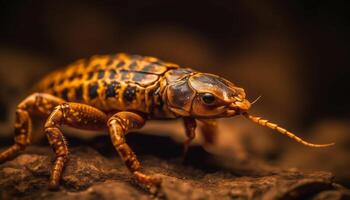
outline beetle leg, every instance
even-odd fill
[[[16,113],[14,136],[14,144],[10,147],[4,151],[0,153],[0,163],[6,160],[14,155],[21,150],[24,150],[27,145],[31,143],[32,133],[32,124],[31,115],[38,115],[45,116],[49,115],[53,108],[58,105],[64,102],[64,100],[49,94],[39,93],[34,93],[26,98],[17,106]]]
[[[218,134],[218,125],[217,120],[209,119],[201,119],[198,121],[202,122],[202,123],[201,127],[200,125],[201,133],[203,136],[204,140],[204,144],[207,145],[214,145],[216,142]]]
[[[109,128],[109,132],[112,142],[118,153],[131,173],[135,176],[138,182],[145,184],[147,186],[159,186],[162,181],[158,178],[144,174],[140,171],[141,167],[140,163],[137,159],[135,154],[126,142],[125,137],[126,134],[129,130],[142,128],[141,127],[146,123],[143,117],[135,113],[123,111],[115,114],[109,119],[107,124]]]
[[[195,119],[194,118],[186,117],[182,119],[183,120],[185,128],[185,132],[186,132],[187,139],[184,143],[183,155],[184,159],[188,151],[189,146],[191,142],[195,137],[196,123]]]
[[[56,159],[54,164],[52,168],[50,180],[50,188],[54,189],[58,187],[59,182],[64,165],[68,158],[68,150],[67,143],[60,129],[62,125],[67,125],[73,127],[82,129],[95,130],[99,130],[104,129],[106,124],[107,118],[106,114],[99,110],[93,107],[84,104],[74,103],[63,103],[55,108],[50,115],[47,120],[45,124],[45,133],[49,142],[53,149],[56,155]]]

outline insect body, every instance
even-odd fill
[[[225,117],[231,117],[237,115],[242,115],[254,122],[275,130],[305,145],[313,147],[325,147],[333,144],[316,145],[306,142],[279,126],[259,117],[254,117],[247,112],[251,105],[247,99],[244,90],[236,86],[232,83],[216,75],[198,72],[189,68],[182,68],[175,64],[162,61],[152,57],[133,56],[125,54],[118,54],[107,56],[94,56],[89,59],[82,59],[72,64],[65,69],[54,72],[45,77],[38,85],[35,93],[23,100],[17,107],[15,129],[15,144],[0,153],[0,162],[4,161],[26,147],[31,141],[32,126],[31,117],[35,115],[47,116],[44,128],[46,136],[56,155],[56,159],[53,166],[50,179],[50,188],[57,188],[64,165],[68,158],[68,148],[60,127],[65,125],[81,129],[94,130],[107,130],[114,146],[130,171],[140,183],[150,186],[158,186],[161,180],[151,175],[147,175],[140,171],[141,166],[132,150],[125,141],[125,135],[129,130],[141,128],[148,119],[168,119],[183,118],[187,137],[184,147],[186,153],[189,144],[195,136],[196,120],[202,121],[208,128],[203,133],[208,143],[212,141],[216,124],[215,119]]]

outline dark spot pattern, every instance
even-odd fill
[[[99,70],[98,73],[98,79],[102,79],[105,75],[105,71],[103,70]]]
[[[120,62],[115,66],[118,68],[119,68],[125,65],[125,63],[126,62],[122,61]]]
[[[70,81],[74,80],[77,76],[77,75],[78,74],[74,73],[67,79]]]
[[[65,80],[64,78],[63,78],[59,80],[58,85],[62,85]]]
[[[48,88],[51,89],[54,87],[55,83],[54,81],[53,81],[49,83]]]
[[[58,95],[57,91],[53,91],[52,94],[54,96],[58,97]]]
[[[83,99],[83,95],[82,97],[83,91],[83,87],[80,85],[79,87],[75,89],[75,96],[77,101],[78,99],[78,101]]]
[[[94,74],[94,72],[90,71],[88,74],[87,80],[91,80],[93,78]]]
[[[106,98],[112,97],[116,97],[116,94],[117,96],[116,90],[120,88],[120,86],[119,82],[115,81],[110,82],[112,83],[107,84],[106,93]]]
[[[109,76],[110,79],[114,79],[116,75],[116,71],[113,69],[112,69],[108,72],[110,73]]]
[[[125,99],[127,102],[131,102],[135,99],[136,95],[136,87],[134,86],[130,86],[128,85],[125,89],[124,93],[123,94],[124,101]]]
[[[90,84],[88,88],[88,94],[90,99],[94,99],[94,98],[98,97],[98,91],[97,93],[98,87],[98,86],[95,82],[94,84]]]
[[[61,95],[62,99],[67,100],[68,100],[68,94],[69,90],[66,88],[61,91]]]

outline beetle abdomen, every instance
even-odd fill
[[[81,59],[70,65],[66,68],[52,73],[45,77],[38,85],[37,91],[52,94],[71,102],[79,102],[91,105],[105,111],[120,110],[135,110],[143,112],[150,112],[153,101],[152,93],[159,87],[159,79],[170,69],[178,68],[178,65],[161,61],[152,57],[132,56],[125,54],[112,55],[94,56],[89,59]]]

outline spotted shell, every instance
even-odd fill
[[[114,55],[97,55],[87,59],[82,59],[70,65],[66,68],[52,73],[45,77],[38,85],[37,91],[42,92],[49,93],[68,101],[79,102],[85,103],[101,109],[108,110],[112,108],[123,110],[127,109],[146,110],[148,105],[144,105],[144,102],[148,100],[146,96],[149,91],[154,88],[161,76],[171,69],[180,68],[176,64],[165,62],[153,57],[147,57],[135,55],[119,54]]]

